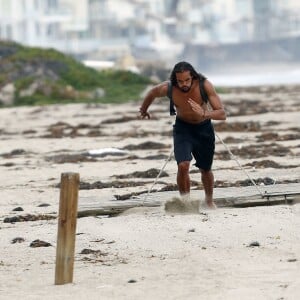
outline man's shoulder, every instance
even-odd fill
[[[203,82],[203,87],[204,85],[205,90],[209,90],[214,89],[214,84],[213,86],[212,82],[207,79],[206,78]]]
[[[156,97],[162,97],[167,95],[168,91],[168,81],[164,81],[164,82],[159,83],[153,86],[152,91],[153,95]]]
[[[164,81],[159,84],[163,89],[164,87],[164,89],[169,87],[171,83],[170,81]]]

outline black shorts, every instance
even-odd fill
[[[206,120],[198,124],[191,124],[183,121],[178,118],[177,117],[173,128],[174,154],[178,165],[181,161],[191,161],[193,157],[196,161],[195,166],[203,170],[210,170],[212,165],[215,147],[215,138],[214,129],[211,120]]]

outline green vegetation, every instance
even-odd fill
[[[25,77],[18,79],[14,82],[15,86],[15,87],[17,90],[18,91],[24,89],[34,82],[34,77],[30,76],[32,77]]]
[[[107,70],[108,71],[103,71],[99,73],[99,86],[103,87],[106,92],[106,96],[102,100],[102,101],[113,103],[119,103],[121,98],[123,101],[127,101],[135,99],[138,99],[140,94],[148,84],[152,83],[148,78],[138,75],[128,71],[120,71],[122,70],[117,71]]]
[[[73,58],[58,51],[53,49],[46,49],[27,47],[11,42],[0,42],[0,89],[8,83],[13,82],[15,88],[14,99],[14,105],[39,105],[59,103],[75,103],[82,102],[105,103],[121,103],[140,99],[140,95],[147,85],[152,83],[149,78],[128,71],[120,70],[108,70],[99,72],[94,69],[85,66]],[[222,93],[228,92],[225,88],[217,88],[217,92]]]
[[[218,86],[215,88],[217,93],[220,94],[226,94],[230,93],[230,88],[226,87],[218,87]]]
[[[112,103],[117,103],[126,102],[140,99],[140,94],[151,81],[146,77],[128,71],[112,70],[99,72],[91,68],[85,66],[71,57],[53,49],[44,49],[27,47],[14,43],[0,42],[0,84],[3,85],[11,81],[11,77],[16,88],[15,95],[15,105],[27,105],[57,103],[91,102]],[[21,92],[29,88],[33,83],[37,83],[33,94],[29,96]],[[98,88],[104,89],[105,95],[102,97],[97,97],[92,94]]]

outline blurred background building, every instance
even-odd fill
[[[133,69],[136,64],[155,63],[169,66],[180,59],[188,60],[205,70],[212,70],[219,67],[221,62],[224,67],[245,63],[300,62],[300,1],[296,0],[0,0],[0,40],[12,40],[26,45],[58,49],[92,65],[102,67],[100,61],[109,61],[111,66],[117,64]]]

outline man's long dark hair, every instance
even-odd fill
[[[197,73],[194,68],[190,63],[183,61],[179,62],[174,66],[174,67],[171,73],[170,78],[171,84],[174,86],[178,86],[178,85],[176,77],[176,73],[181,73],[185,71],[190,71],[190,73],[193,79],[198,79],[199,81],[207,79],[206,78],[206,77],[200,73]]]

